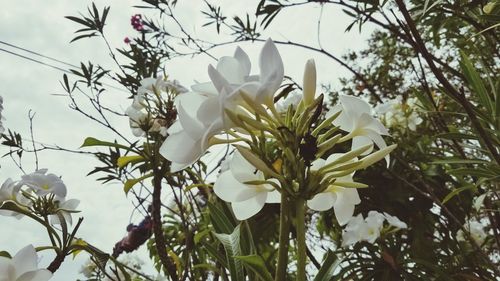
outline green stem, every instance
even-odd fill
[[[305,236],[306,232],[305,223],[305,200],[301,198],[296,200],[296,220],[297,242],[297,274],[296,281],[306,281],[306,261],[307,257],[306,252],[306,245]]]
[[[286,281],[287,274],[288,256],[289,244],[290,222],[291,224],[290,215],[290,204],[289,200],[284,191],[281,191],[281,201],[280,224],[279,243],[278,256],[278,260],[275,277],[275,281]]]

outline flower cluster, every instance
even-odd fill
[[[35,249],[32,245],[28,245],[22,249],[17,253],[10,259],[4,256],[0,256],[0,280],[5,281],[47,281],[52,277],[52,273],[46,269],[38,269],[38,258]]]
[[[476,244],[481,245],[483,244],[486,239],[487,235],[487,234],[484,229],[484,225],[480,222],[472,220],[468,222],[467,222],[463,225],[465,229],[466,230],[467,230],[472,238],[475,242]],[[463,242],[468,241],[465,236],[464,231],[461,229],[457,232],[456,237],[457,241],[459,241]]]
[[[141,85],[133,99],[132,105],[127,108],[125,112],[129,118],[129,123],[133,134],[138,137],[143,136],[147,133],[158,133],[165,137],[167,133],[168,120],[171,119],[168,112],[164,110],[171,101],[171,97],[188,91],[176,81],[167,81],[162,78],[146,78],[141,81]]]
[[[406,130],[408,127],[411,131],[415,131],[417,126],[423,122],[423,120],[420,116],[421,113],[420,110],[419,102],[417,98],[409,98],[404,101],[402,96],[397,96],[396,99],[387,102],[380,105],[376,108],[377,114],[381,117],[382,121],[387,127],[395,129],[401,129]]]
[[[298,198],[305,200],[311,209],[321,211],[333,208],[339,224],[345,225],[353,215],[354,208],[360,201],[356,188],[367,186],[352,179],[356,171],[367,167],[385,158],[388,166],[390,160],[388,155],[396,146],[387,146],[382,136],[389,134],[380,121],[372,116],[370,105],[359,98],[342,95],[338,98],[340,103],[327,112],[325,117],[321,118],[323,96],[316,97],[316,69],[313,59],[306,62],[301,97],[289,92],[289,98],[275,106],[274,96],[283,83],[284,67],[280,54],[272,41],[268,40],[264,45],[259,58],[259,74],[251,76],[251,63],[247,54],[239,46],[233,55],[220,58],[216,66],[209,65],[208,72],[211,81],[195,84],[191,91],[177,96],[174,102],[179,118],[168,130],[168,135],[159,152],[172,163],[171,171],[179,171],[191,165],[207,152],[212,145],[224,143],[233,143],[236,149],[228,169],[222,172],[214,185],[214,192],[221,199],[230,203],[237,219],[243,220],[251,217],[261,210],[265,203],[282,203],[283,197],[294,201]],[[351,141],[350,152],[329,154],[335,144]],[[374,144],[379,148],[376,152],[373,148]]]
[[[75,212],[80,201],[76,199],[72,199],[66,200],[67,188],[61,179],[53,173],[47,173],[47,169],[41,169],[28,175],[23,175],[20,181],[14,181],[10,178],[5,181],[0,188],[0,215],[12,216],[18,219],[22,218],[24,211],[45,217],[50,217],[51,224],[61,224],[60,218],[62,217],[67,224],[72,224],[72,219],[71,214]],[[15,204],[16,208],[6,210],[1,208],[4,204],[9,202]]]
[[[132,16],[130,21],[133,28],[137,31],[143,31],[144,29],[144,25],[142,19],[142,15],[138,14],[136,14]]]
[[[383,214],[376,211],[370,211],[364,220],[362,214],[358,214],[357,216],[351,218],[347,224],[343,232],[342,237],[343,242],[342,243],[343,246],[349,246],[361,241],[366,241],[370,243],[374,243],[381,233],[385,220],[391,226],[400,229],[406,229],[407,225],[396,217],[388,214],[384,212]]]

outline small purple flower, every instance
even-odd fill
[[[134,29],[138,31],[143,31],[144,29],[143,21],[142,20],[142,16],[140,14],[136,14],[131,17],[131,24]]]
[[[131,40],[129,37],[125,37],[124,39],[124,43],[126,44],[130,44]]]

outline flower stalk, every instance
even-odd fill
[[[278,256],[278,260],[275,277],[275,281],[286,281],[286,276],[288,261],[289,242],[290,222],[291,224],[290,215],[290,203],[285,192],[281,192],[281,200],[280,223],[279,243]]]
[[[297,246],[297,272],[296,281],[306,281],[306,261],[307,257],[306,252],[306,240],[305,236],[306,232],[305,221],[305,200],[302,198],[296,198],[296,222],[297,242],[296,240]]]

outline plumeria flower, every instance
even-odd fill
[[[364,220],[362,214],[358,214],[356,217],[352,217],[348,222],[342,235],[342,246],[346,246],[354,244],[361,241],[366,241],[373,244],[380,235],[381,230],[383,225],[383,217],[379,216],[369,216]]]
[[[270,184],[248,184],[245,182],[256,181],[265,181],[264,174],[247,161],[238,151],[235,151],[230,164],[230,170],[221,173],[215,183],[214,188],[215,194],[221,199],[227,202],[231,202],[232,209],[235,215],[238,220],[246,220],[260,211],[263,207],[265,203],[280,203],[280,193]]]
[[[178,112],[179,120],[173,125],[173,129],[169,129],[169,135],[159,150],[162,155],[173,163],[171,170],[176,171],[181,170],[197,161],[207,150],[211,143],[212,138],[226,129],[230,129],[234,126],[224,111],[230,110],[236,113],[244,114],[244,110],[239,107],[243,104],[243,98],[239,95],[243,92],[256,102],[274,105],[273,96],[282,83],[283,77],[283,64],[280,56],[273,42],[269,39],[265,44],[260,55],[259,63],[261,74],[257,76],[250,76],[251,63],[246,53],[238,47],[233,57],[222,57],[216,67],[210,66],[208,70],[211,82],[195,84],[192,88],[194,92],[186,93],[177,97],[175,102]]]
[[[206,134],[207,128],[193,115],[206,98],[200,95],[188,93],[179,96],[176,100],[179,119],[167,130],[168,136],[160,148],[161,155],[172,162],[171,171],[174,172],[181,170],[189,166],[195,162],[205,153],[209,146],[208,137],[204,138]]]
[[[66,200],[62,199],[64,200],[58,201],[58,213],[60,213],[64,219],[66,223],[71,225],[72,223],[72,218],[71,214],[77,210],[75,209],[79,206],[80,201],[76,199],[72,199]],[[57,214],[53,214],[55,215],[50,215],[52,225],[53,224],[61,224],[60,220]]]
[[[21,184],[13,181],[9,178],[4,182],[0,188],[0,205],[6,201],[11,201],[15,202],[19,205],[29,207],[32,202],[20,193]],[[20,220],[23,216],[22,214],[12,211],[6,210],[0,210],[0,215],[8,216],[12,216]]]
[[[475,242],[479,245],[483,244],[487,236],[486,232],[484,230],[484,225],[481,223],[477,221],[469,221],[464,224],[464,228],[468,231],[469,231],[470,235]],[[465,236],[464,232],[460,229],[457,233],[456,236],[457,240],[463,242],[468,241]]]
[[[62,180],[56,175],[51,173],[46,175],[48,169],[40,169],[33,173],[26,175],[22,176],[21,183],[27,186],[33,190],[37,195],[41,196],[49,194],[53,194],[56,195],[56,198],[61,199],[65,197],[67,193],[66,187]]]
[[[11,259],[1,256],[0,257],[0,281],[47,281],[52,277],[52,273],[46,269],[38,269],[38,258],[35,249],[32,245],[28,245],[22,249]]]
[[[348,222],[343,232],[342,237],[342,246],[346,246],[354,244],[361,241],[366,241],[373,244],[380,236],[383,225],[385,220],[391,225],[402,229],[407,227],[407,225],[396,217],[390,215],[386,213],[381,213],[371,210],[368,214],[364,220],[362,214],[358,214],[357,216],[351,218]]]
[[[352,150],[374,143],[381,149],[388,147],[381,135],[388,135],[388,131],[378,119],[374,118],[371,114],[371,108],[369,104],[361,99],[356,97],[344,95],[340,95],[339,98],[340,103],[332,108],[326,115],[327,118],[341,111],[340,115],[333,121],[333,124],[340,127],[340,129],[349,133],[345,138],[345,140],[352,139]],[[370,153],[373,149],[368,149],[363,155]],[[387,165],[389,165],[389,154],[386,158]]]
[[[397,96],[395,99],[379,105],[375,109],[377,113],[381,118],[385,125],[386,125],[390,128],[407,128],[415,132],[417,126],[423,122],[423,119],[419,115],[419,110],[418,100],[415,98],[408,98],[404,103],[402,96]]]
[[[349,183],[353,182],[352,176],[353,177],[354,173],[337,178],[335,182],[322,192],[316,195],[307,202],[308,207],[314,210],[321,211],[327,210],[333,207],[337,220],[340,225],[345,225],[353,215],[355,206],[361,202],[356,188],[348,188],[340,186],[334,183],[344,182]],[[321,159],[317,159],[312,163],[311,170],[315,171],[320,169],[322,167],[331,163],[340,158],[344,154],[338,153],[334,153],[325,160]],[[358,159],[354,159],[350,161],[353,162]],[[345,162],[338,165],[346,164]]]
[[[146,132],[142,129],[151,122],[148,113],[146,112],[142,109],[138,109],[133,106],[129,106],[125,112],[129,118],[129,124],[131,128],[132,132],[134,136],[139,137],[143,136]]]

